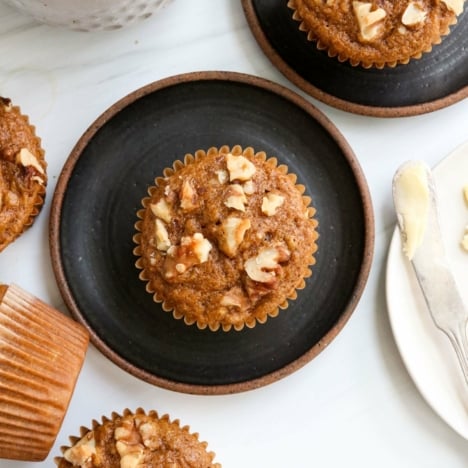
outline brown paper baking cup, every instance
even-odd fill
[[[265,151],[256,152],[250,147],[243,149],[239,144],[232,147],[225,145],[219,148],[211,147],[207,151],[200,149],[193,154],[186,154],[183,161],[175,161],[172,168],[166,168],[163,172],[163,176],[155,178],[155,185],[149,188],[148,192],[149,196],[142,200],[143,209],[139,210],[137,214],[138,220],[135,225],[137,233],[133,239],[136,245],[133,253],[139,258],[136,262],[136,267],[141,270],[139,277],[146,285],[146,291],[152,295],[155,302],[160,303],[163,310],[171,313],[175,319],[181,319],[188,325],[195,325],[200,329],[207,329],[214,331],[221,329],[226,332],[232,330],[241,331],[244,327],[251,328],[255,327],[257,323],[264,324],[269,317],[277,317],[279,310],[288,308],[288,301],[297,299],[297,290],[305,288],[305,279],[311,276],[312,272],[310,268],[315,262],[314,254],[317,249],[316,241],[318,237],[317,230],[318,221],[313,218],[315,210],[311,205],[311,198],[305,195],[305,187],[297,183],[297,175],[288,172],[288,167],[283,164],[279,165],[275,157],[267,158]],[[176,174],[188,165],[192,164],[202,158],[213,157],[229,153],[235,156],[241,156],[259,161],[267,167],[278,171],[286,177],[302,196],[303,204],[306,211],[305,215],[309,218],[313,234],[310,257],[301,259],[306,265],[302,276],[285,296],[284,300],[268,308],[264,307],[260,310],[254,309],[255,313],[249,315],[239,323],[231,323],[223,322],[222,318],[210,320],[189,316],[178,309],[171,299],[165,296],[165,291],[156,290],[153,286],[151,273],[145,267],[143,256],[142,242],[143,220],[152,198],[160,188],[160,184]]]
[[[101,431],[101,435],[98,439],[104,442],[98,448],[101,457],[112,454],[114,461],[116,456],[123,457],[122,450],[127,451],[141,457],[143,464],[137,466],[181,466],[178,458],[190,460],[190,466],[199,466],[205,468],[221,468],[221,464],[214,462],[215,453],[207,450],[208,444],[199,440],[199,433],[191,433],[189,425],[181,426],[179,420],[171,420],[168,414],[161,416],[154,410],[146,411],[141,408],[132,411],[127,408],[120,414],[113,412],[110,417],[102,416],[101,421],[93,420],[90,429],[84,426],[80,427],[78,436],[69,436],[70,445],[61,447],[62,456],[55,457],[54,462],[58,468],[68,468],[76,465],[66,459],[76,455],[70,453],[71,448],[81,441],[88,441],[94,439],[94,435],[97,431]],[[134,431],[130,444],[124,440],[117,440],[121,431],[115,431],[123,426],[128,430]],[[156,444],[148,430],[148,423],[155,423],[158,431]],[[92,453],[85,455],[77,454],[77,456],[92,457]],[[157,462],[152,461],[150,456],[157,457]],[[140,427],[144,425],[145,430],[140,432]],[[114,465],[108,465],[108,468],[114,468]],[[111,435],[103,437],[107,432]]]
[[[325,41],[314,33],[307,24],[297,8],[296,0],[289,0],[287,5],[293,12],[292,18],[299,23],[299,30],[305,33],[308,40],[315,43],[318,50],[326,52],[329,57],[337,59],[340,62],[347,62],[354,67],[359,66],[367,69],[372,68],[382,69],[387,67],[392,69],[398,65],[403,65],[407,64],[412,60],[420,59],[425,54],[431,52],[434,45],[440,44],[444,36],[449,34],[451,26],[457,23],[457,18],[456,16],[450,24],[444,29],[438,31],[438,36],[434,38],[432,43],[422,50],[408,56],[395,60],[389,61],[377,60],[371,61],[364,59],[350,58],[343,49],[338,50],[332,44]]]
[[[45,160],[45,153],[42,147],[41,139],[37,136],[35,127],[30,122],[28,116],[22,113],[20,107],[11,105],[10,99],[0,97],[0,104],[8,107],[10,112],[20,117],[21,123],[23,128],[17,129],[22,135],[26,134],[33,139],[34,148],[28,148],[33,150],[35,156],[43,169],[44,173],[41,177],[41,182],[37,181],[33,181],[31,189],[18,201],[20,205],[15,214],[15,218],[7,218],[7,226],[2,226],[5,234],[0,238],[0,252],[14,241],[32,225],[42,208],[45,200],[47,181],[47,164]],[[19,152],[22,147],[22,143],[19,138],[16,142],[13,135],[6,151],[14,151]],[[0,203],[0,226],[4,221],[2,214],[2,203]],[[0,178],[0,195],[2,195],[2,182]]]
[[[88,343],[88,335],[84,328],[75,322],[15,285],[0,286],[0,458],[30,461],[38,461],[46,458],[56,438],[74,389],[77,378],[82,366]]]

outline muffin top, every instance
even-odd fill
[[[43,202],[47,180],[44,153],[40,145],[40,140],[36,137],[34,129],[29,123],[27,118],[22,115],[18,107],[14,107],[9,99],[0,97],[0,251],[19,236],[33,221]]]
[[[348,60],[354,65],[372,66],[381,67],[385,65],[393,66],[399,63],[406,63],[412,58],[419,58],[423,52],[431,50],[432,45],[440,42],[442,36],[448,33],[450,25],[456,22],[457,16],[462,12],[464,0],[373,0],[369,1],[345,0],[290,0],[288,6],[295,11],[294,18],[301,21],[301,29],[307,32],[309,40],[316,40],[319,48],[327,49],[329,54],[343,60]]]
[[[287,166],[277,166],[276,158],[266,159],[265,152],[255,153],[251,147],[243,151],[239,145],[231,149],[225,146],[219,149],[211,148],[207,153],[200,151],[164,174],[149,191],[150,196],[144,200],[137,228],[141,233],[134,237],[138,245],[134,253],[140,257],[136,265],[142,269],[141,278],[148,282],[147,289],[155,294],[155,300],[163,302],[164,310],[173,310],[176,318],[183,318],[187,324],[197,323],[200,328],[241,329],[244,325],[253,326],[257,321],[264,322],[268,315],[276,315],[280,306],[285,306],[288,298],[294,296],[295,290],[304,286],[304,277],[309,276],[316,245],[316,221],[311,218],[314,211],[309,205],[311,199],[303,196],[304,187],[296,184],[296,176],[287,173]]]
[[[102,424],[95,423],[92,430],[83,429],[81,438],[76,438],[72,446],[68,448],[63,448],[63,457],[56,459],[57,468],[79,467],[86,468],[113,468],[117,467],[128,468],[146,467],[197,468],[220,468],[219,464],[213,463],[214,453],[207,451],[207,443],[198,441],[198,434],[190,434],[188,426],[181,428],[178,421],[171,422],[168,416],[158,417],[157,413],[153,411],[146,414],[141,410],[137,410],[134,414],[128,411],[122,416],[114,414],[111,420],[104,418]]]

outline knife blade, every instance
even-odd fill
[[[455,351],[466,382],[468,385],[468,341],[467,336],[468,310],[460,294],[458,286],[450,268],[449,262],[446,256],[440,226],[436,189],[434,179],[430,168],[422,162],[416,161],[411,161],[402,165],[396,172],[393,179],[393,198],[399,227],[407,256],[411,263],[428,309],[437,328],[447,335]]]

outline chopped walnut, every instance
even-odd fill
[[[251,180],[249,180],[245,182],[244,183],[242,186],[245,194],[250,195],[254,194],[255,192],[255,185],[253,181]]]
[[[155,232],[156,244],[156,248],[161,251],[167,251],[171,247],[171,243],[169,237],[166,227],[163,222],[158,217],[155,221]]]
[[[167,256],[164,265],[165,275],[167,279],[173,278],[179,274],[183,273],[190,268],[195,265],[203,263],[207,261],[212,247],[211,243],[200,233],[196,233],[192,236],[186,236],[182,237],[180,245],[176,246],[171,246],[167,251]]]
[[[461,14],[463,10],[464,2],[464,0],[442,0],[442,1],[447,7],[450,10],[457,15]]]
[[[238,180],[241,181],[246,181],[252,178],[256,171],[255,165],[243,156],[235,156],[230,153],[226,154],[227,168],[229,172],[230,181]]]
[[[167,203],[166,199],[162,198],[155,204],[150,204],[150,208],[153,214],[157,217],[161,219],[165,222],[168,223],[171,221],[172,217],[170,205]]]
[[[157,450],[161,445],[162,441],[160,437],[158,426],[155,422],[151,422],[147,421],[149,422],[145,422],[139,426],[139,431],[143,441],[144,446],[152,450]]]
[[[143,461],[145,447],[142,443],[141,435],[133,421],[123,419],[121,427],[117,427],[114,432],[114,438],[116,442],[115,447],[121,458],[120,463],[120,468],[137,468],[142,460]]]
[[[182,238],[181,246],[187,245],[191,248],[193,252],[198,259],[199,263],[203,263],[207,261],[209,256],[210,251],[212,247],[211,243],[200,233],[196,233],[190,237],[186,237]]]
[[[222,184],[226,183],[229,179],[229,175],[226,170],[220,170],[216,171],[217,178],[219,182],[220,183]]]
[[[86,466],[87,463],[91,461],[92,456],[96,454],[96,448],[94,436],[93,432],[90,431],[72,447],[68,449],[64,452],[64,458],[75,466]]]
[[[219,241],[219,247],[224,253],[230,257],[234,257],[237,253],[238,249],[244,238],[246,231],[251,228],[251,223],[249,219],[245,219],[234,217],[227,217],[222,224],[222,235]]]
[[[276,212],[279,207],[284,203],[285,198],[281,195],[271,192],[269,192],[263,197],[262,206],[261,208],[262,212],[268,216],[273,216]]]
[[[357,1],[353,1],[352,5],[356,16],[360,31],[360,37],[362,41],[367,42],[378,38],[382,32],[383,20],[386,16],[386,11],[380,7],[372,11],[373,6],[372,3]]]
[[[468,185],[466,185],[465,187],[464,185],[463,192],[463,197],[466,204],[468,207]]]
[[[191,211],[197,207],[196,200],[196,192],[190,180],[185,180],[183,183],[180,195],[180,205],[182,209],[187,211]]]
[[[427,13],[422,5],[416,2],[410,1],[407,6],[402,16],[401,20],[404,25],[409,27],[416,26],[424,22],[427,15]]]
[[[247,199],[243,190],[242,186],[238,184],[232,184],[228,186],[227,194],[227,198],[224,203],[227,207],[235,209],[240,211],[245,212],[245,204],[247,203]]]
[[[44,175],[45,171],[39,163],[38,159],[26,148],[22,148],[16,157],[16,162],[24,167],[31,166],[35,169],[41,174]]]
[[[271,285],[276,284],[278,274],[281,269],[280,263],[290,260],[290,251],[281,245],[276,247],[270,247],[263,250],[255,257],[249,258],[245,263],[244,268],[248,276],[253,280],[257,282],[271,284]]]
[[[144,461],[144,452],[142,451],[140,452],[136,452],[125,455],[121,458],[120,464],[120,468],[138,468],[138,467],[142,468],[144,466],[140,463]]]

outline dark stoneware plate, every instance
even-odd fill
[[[312,96],[330,105],[346,111],[360,114],[385,117],[396,117],[420,114],[436,110],[452,104],[468,96],[468,7],[460,16],[457,24],[453,26],[449,35],[444,38],[441,44],[434,46],[431,52],[423,55],[421,59],[412,61],[408,64],[382,70],[354,67],[346,63],[342,63],[316,48],[313,42],[307,41],[305,33],[299,30],[299,23],[292,19],[292,11],[287,6],[287,0],[242,0],[247,20],[255,38],[264,52],[278,69],[292,82]]]
[[[348,320],[362,293],[370,268],[374,238],[373,214],[366,182],[351,149],[337,130],[317,109],[296,94],[276,84],[248,75],[218,72],[203,72],[172,77],[149,85],[123,98],[97,119],[76,144],[60,175],[52,204],[50,242],[53,265],[61,293],[73,316],[88,328],[95,346],[122,368],[152,384],[187,393],[214,394],[238,392],[270,383],[292,372],[309,361],[328,345]],[[155,177],[186,153],[222,144],[249,146],[275,156],[291,170],[306,187],[317,210],[320,237],[316,264],[305,288],[287,310],[265,324],[238,332],[213,332],[186,325],[162,310],[145,290],[145,284],[138,279],[132,240],[137,209]]]

